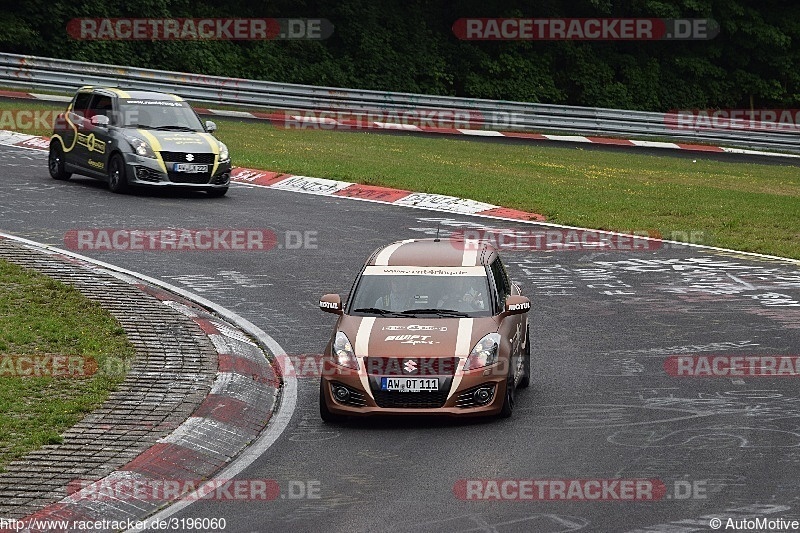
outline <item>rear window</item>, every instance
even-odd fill
[[[101,115],[110,116],[112,111],[113,104],[110,96],[98,94],[95,94],[91,101],[90,108],[87,116],[90,118],[96,115]]]
[[[73,112],[81,116],[85,116],[93,93],[87,92],[82,92],[77,94],[73,102],[72,111]]]
[[[508,278],[505,270],[499,258],[497,258],[491,263],[490,267],[494,280],[495,286],[497,290],[498,308],[502,308],[508,295],[510,294],[511,290],[510,282]]]

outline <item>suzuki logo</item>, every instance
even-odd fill
[[[409,373],[413,372],[417,370],[417,365],[416,361],[412,360],[407,360],[404,364],[404,368],[407,373]]]
[[[194,160],[194,155],[190,153],[189,153],[187,154],[186,155],[186,160],[190,162]]]

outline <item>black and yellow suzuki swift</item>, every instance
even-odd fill
[[[77,92],[64,113],[59,115],[50,144],[48,165],[50,174],[54,179],[65,180],[75,173],[107,181],[111,191],[121,193],[134,186],[195,188],[217,197],[225,195],[230,183],[231,163],[227,146],[210,134],[216,130],[216,125],[210,121],[203,123],[187,102],[177,95],[150,91],[128,90],[106,87],[82,87]]]

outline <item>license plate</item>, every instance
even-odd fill
[[[173,169],[175,172],[192,173],[203,173],[208,171],[208,164],[176,163],[174,163]]]
[[[381,390],[388,391],[411,392],[439,391],[439,380],[436,378],[405,378],[381,377]]]

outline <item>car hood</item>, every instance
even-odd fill
[[[219,143],[211,134],[203,132],[194,132],[166,131],[147,129],[128,129],[125,131],[132,135],[136,135],[143,138],[148,141],[151,146],[155,151],[178,152],[205,153],[219,153]]]
[[[404,318],[366,317],[343,315],[339,323],[339,330],[345,333],[350,341],[357,357],[467,357],[477,342],[487,334],[498,331],[498,324],[493,317],[469,318]]]

